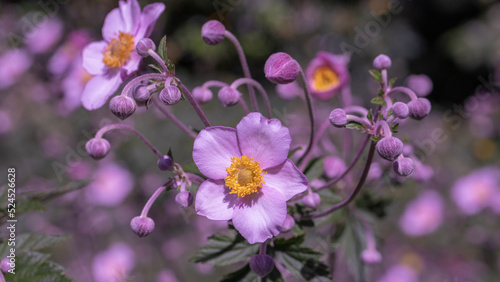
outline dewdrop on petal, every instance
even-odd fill
[[[284,233],[291,231],[295,225],[295,221],[293,217],[287,214],[287,215],[284,222],[282,226],[282,228],[281,232]]]
[[[148,235],[153,231],[155,227],[155,223],[154,222],[151,218],[147,217],[145,217],[137,216],[132,219],[130,223],[131,229],[141,238],[142,238]]]
[[[87,142],[85,146],[86,150],[90,157],[91,157],[96,160],[99,160],[103,158],[109,153],[110,149],[110,144],[106,139],[100,138],[93,138],[88,141]]]
[[[390,137],[385,137],[378,141],[376,145],[377,152],[378,152],[381,157],[387,160],[392,161],[394,160],[402,153],[403,149],[403,142],[399,139],[395,137],[389,136]]]
[[[177,86],[171,85],[169,85],[160,91],[159,97],[160,101],[166,105],[173,105],[177,104],[180,100],[182,96],[182,95],[180,91]]]
[[[430,113],[431,109],[431,105],[429,101],[425,98],[419,98],[416,100],[411,101],[408,103],[409,111],[409,116],[414,119],[419,120],[423,119],[425,117]]]
[[[122,120],[126,119],[134,113],[136,109],[136,102],[131,98],[127,96],[125,96],[119,95],[112,98],[110,102],[109,107],[112,113],[116,116]]]
[[[174,163],[172,158],[170,156],[166,155],[165,155],[160,158],[159,159],[157,163],[158,167],[161,171],[167,171],[172,170],[173,166]]]
[[[390,58],[387,55],[381,54],[375,58],[373,62],[373,67],[378,70],[387,69],[389,69],[390,68],[392,63]]]
[[[249,265],[250,265],[251,270],[261,277],[264,277],[270,274],[274,268],[274,263],[273,259],[269,255],[263,254],[258,254],[251,257]]]
[[[267,79],[274,83],[281,84],[287,84],[295,81],[297,77],[300,72],[300,66],[297,61],[293,59],[290,55],[282,52],[277,52],[279,53],[272,54],[268,59],[265,64],[264,71]]]
[[[223,41],[225,36],[225,34],[224,36],[226,30],[223,24],[220,22],[216,20],[212,20],[207,22],[202,26],[201,32],[201,36],[204,42],[209,45],[216,45]]]
[[[414,164],[412,159],[410,158],[404,157],[406,158],[401,158],[394,161],[393,164],[393,168],[395,173],[401,176],[405,177],[409,176],[413,173],[414,169]]]
[[[151,39],[147,38],[143,38],[137,43],[136,48],[137,53],[142,57],[148,57],[149,55],[148,50],[150,50],[150,49],[154,51],[156,48],[156,47],[154,43]]]
[[[336,109],[335,109],[330,113],[329,120],[332,125],[339,128],[345,127],[348,121],[347,120],[346,112],[343,109],[339,108],[338,108]]]
[[[241,93],[235,89],[228,86],[225,86],[220,89],[218,93],[218,98],[221,104],[225,107],[230,107],[235,105],[238,103],[241,96]]]
[[[175,200],[178,205],[184,208],[186,208],[192,205],[193,203],[193,195],[188,191],[181,191],[176,195]]]
[[[396,102],[392,107],[393,112],[394,116],[400,119],[406,119],[409,115],[409,107],[404,103],[400,102]]]
[[[194,98],[198,103],[203,104],[204,104],[212,100],[213,95],[212,91],[207,88],[203,87],[196,87],[192,90],[192,94]]]
[[[310,193],[303,197],[302,202],[303,200],[304,205],[310,208],[316,208],[320,205],[321,201],[319,194],[312,192],[314,193]]]

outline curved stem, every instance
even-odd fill
[[[385,92],[388,88],[387,71],[387,69],[383,69],[381,70],[382,86],[382,90]]]
[[[382,120],[378,122],[380,127],[382,128],[384,132],[383,131],[383,135],[384,137],[388,137],[392,136],[392,132],[391,132],[390,128],[385,120]]]
[[[128,96],[128,94],[137,84],[139,82],[143,80],[158,79],[165,80],[168,76],[165,74],[152,73],[150,74],[145,74],[135,78],[126,84],[121,93],[121,96]]]
[[[246,115],[248,115],[250,112],[246,102],[245,101],[241,96],[239,99],[239,103],[240,103],[245,114]]]
[[[314,139],[314,116],[312,104],[311,100],[311,96],[307,82],[307,80],[303,71],[301,67],[300,72],[300,77],[302,81],[304,91],[306,100],[306,104],[307,104],[310,122],[310,137],[309,144],[306,150],[303,155],[299,158],[298,163],[300,165],[304,158],[309,152],[312,148],[313,143]]]
[[[160,111],[178,127],[187,134],[194,139],[195,139],[197,135],[179,120],[175,117],[175,115],[165,108],[162,104],[158,102],[156,95],[154,98],[153,96],[153,101]]]
[[[191,93],[184,84],[180,83],[181,88],[186,97],[191,104],[194,109],[206,127],[210,127],[211,125],[206,116],[204,112],[201,108],[198,103],[193,97]]]
[[[164,70],[165,74],[168,74],[169,76],[173,76],[172,75],[168,69],[164,61],[154,50],[150,49],[149,48],[148,53],[154,60],[158,62],[163,70]]]
[[[394,93],[399,92],[405,93],[405,94],[409,96],[412,101],[417,100],[418,98],[414,91],[409,88],[400,86],[398,87],[392,88],[392,89],[388,91],[386,95],[388,96]]]
[[[203,88],[216,87],[223,87],[228,86],[228,84],[223,82],[214,80],[209,80],[211,81],[207,81],[204,83],[202,85]]]
[[[330,124],[329,119],[326,119],[316,133],[314,137],[314,139],[312,147],[314,148],[317,144],[319,140],[326,130]],[[307,153],[308,154],[303,156],[303,160],[299,168],[302,172],[304,170],[310,157],[312,149]]]
[[[347,113],[355,113],[359,114],[363,116],[367,116],[368,112],[369,111],[365,108],[360,106],[347,106],[349,107],[345,107],[344,110]]]
[[[251,85],[257,88],[257,89],[261,94],[264,100],[268,117],[268,118],[272,118],[272,115],[270,102],[267,94],[265,90],[260,83],[251,78],[242,78],[235,80],[230,86],[236,89],[241,85],[244,84]]]
[[[96,133],[95,138],[102,138],[103,134],[109,131],[117,129],[127,130],[135,134],[136,135],[160,158],[164,155],[158,150],[152,144],[147,138],[134,128],[128,125],[124,124],[112,124],[106,126],[102,128]]]
[[[150,209],[152,205],[158,197],[166,188],[172,184],[173,180],[171,179],[169,179],[166,183],[159,187],[149,199],[143,209],[140,215],[140,217],[147,217],[149,210]]]
[[[259,255],[262,255],[266,254],[267,244],[268,240],[264,241],[266,242],[261,243],[259,250]]]

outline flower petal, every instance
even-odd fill
[[[202,215],[212,220],[230,220],[233,215],[233,210],[238,198],[236,194],[229,194],[229,188],[225,187],[224,180],[210,180],[210,179],[203,182],[200,186],[196,195],[195,205],[195,209],[198,215]]]
[[[305,191],[307,189],[308,181],[306,177],[295,165],[292,161],[286,160],[283,164],[269,169],[267,169],[267,174],[264,175],[264,186],[268,186],[273,188],[280,192],[284,196],[285,200],[288,200],[294,196]]]
[[[125,30],[123,30],[124,32],[131,33],[135,32],[139,25],[139,21],[141,13],[140,7],[138,2],[136,1],[138,0],[128,0],[127,2],[121,1],[119,1],[119,6],[122,18],[125,25]]]
[[[130,57],[127,62],[122,68],[126,70],[126,74],[129,75],[134,72],[137,71],[141,62],[142,57],[134,50],[131,54]]]
[[[126,28],[126,24],[122,16],[120,8],[116,8],[109,12],[105,19],[102,29],[102,34],[103,38],[105,41],[110,42],[112,38],[117,38],[119,34],[120,31],[127,32]]]
[[[107,47],[107,43],[104,41],[99,41],[97,42],[93,42],[86,46],[83,50],[82,56],[83,60],[82,64],[89,74],[94,75],[99,75],[103,74],[106,68],[105,64],[103,62],[104,55],[103,52]]]
[[[159,17],[163,12],[166,6],[162,3],[153,3],[145,6],[142,12],[140,19],[140,23],[137,31],[135,37],[139,40],[145,37],[149,37],[150,36],[154,26]]]
[[[217,126],[219,127],[210,127],[203,130],[199,133],[194,143],[193,150],[193,159],[201,173],[211,179],[224,179],[227,175],[226,168],[231,165],[231,158],[235,156],[241,157],[241,154],[237,144],[236,130],[232,128]]]
[[[233,223],[235,227],[241,234],[251,244],[259,242],[261,243],[270,238],[279,234],[287,213],[286,200],[280,192],[270,187],[263,186],[259,192],[240,199],[234,210],[233,219]]]
[[[89,80],[85,86],[84,90],[82,94],[82,103],[84,107],[88,110],[94,110],[99,108],[104,105],[109,97],[117,90],[120,85],[122,81],[119,74],[110,76],[104,75],[96,76]]]
[[[253,112],[249,114],[242,119],[236,128],[237,131],[238,141],[242,154],[251,157],[259,162],[262,168],[265,169],[282,164],[287,158],[290,146],[291,140],[290,134],[288,128],[282,126],[280,121],[276,119],[272,119],[270,120],[262,116],[262,114]]]

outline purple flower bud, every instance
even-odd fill
[[[336,127],[341,128],[345,126],[346,126],[347,122],[346,113],[343,109],[339,108],[335,109],[330,113],[329,119],[331,124]]]
[[[196,101],[201,104],[204,104],[212,100],[213,95],[212,91],[207,88],[203,87],[196,87],[192,90],[192,94]]]
[[[116,116],[122,120],[126,119],[134,113],[136,109],[136,102],[131,98],[127,96],[125,96],[119,95],[112,98],[110,102],[109,107],[112,113]]]
[[[135,88],[133,92],[133,96],[137,103],[144,103],[149,100],[150,96],[150,94],[146,87],[141,85],[140,85],[136,87]]]
[[[0,270],[5,273],[6,273],[11,269],[13,268],[9,258],[5,257],[7,258],[2,259],[0,263]]]
[[[277,52],[279,53],[272,54],[268,59],[265,64],[264,71],[267,79],[274,83],[281,84],[287,84],[295,81],[301,69],[297,61],[293,59],[290,55],[282,52]]]
[[[158,167],[161,171],[167,171],[172,170],[173,166],[174,163],[172,158],[170,156],[166,155],[164,155],[161,159],[160,157],[157,163]]]
[[[96,160],[99,160],[103,158],[109,153],[110,149],[110,144],[106,139],[102,138],[93,138],[88,141],[87,142],[85,146],[86,150],[90,157],[91,157]]]
[[[406,177],[411,175],[413,173],[414,169],[414,164],[412,159],[410,158],[405,157],[405,158],[398,159],[393,162],[393,168],[394,170],[398,175]]]
[[[225,34],[224,36],[226,30],[223,24],[220,22],[216,20],[212,20],[207,22],[202,26],[201,35],[204,42],[209,45],[216,45],[223,41],[225,36]]]
[[[429,101],[425,98],[419,98],[416,100],[411,101],[408,103],[409,111],[409,116],[414,119],[419,120],[423,119],[425,117],[430,113],[431,109],[431,105]]]
[[[193,201],[193,197],[191,193],[187,191],[181,191],[176,195],[175,200],[178,205],[185,208],[192,205]]]
[[[130,225],[133,231],[141,238],[142,238],[148,235],[153,231],[155,227],[155,223],[154,222],[151,218],[147,217],[144,217],[138,216],[136,217],[135,217],[131,220]]]
[[[400,102],[396,102],[392,107],[393,112],[394,116],[400,119],[405,119],[407,118],[409,114],[409,110],[408,106],[404,103]]]
[[[412,75],[408,77],[407,82],[407,86],[415,92],[418,96],[422,97],[427,95],[432,91],[433,87],[433,83],[431,79],[426,75],[424,74],[420,74],[422,75]]]
[[[387,55],[381,54],[375,58],[373,62],[373,65],[375,69],[379,70],[386,69],[390,68],[392,63],[390,58]]]
[[[264,277],[271,273],[274,268],[274,263],[273,258],[266,254],[258,254],[251,257],[249,265],[250,265],[251,270],[261,277]]]
[[[284,233],[288,232],[293,229],[293,228],[295,225],[295,221],[293,217],[287,214],[284,222],[282,226],[281,232]]]
[[[241,96],[241,93],[235,89],[228,86],[225,86],[220,89],[218,93],[218,98],[221,103],[224,107],[230,107],[235,105],[238,103]]]
[[[379,263],[382,259],[382,257],[380,253],[375,249],[366,249],[361,253],[361,257],[364,262],[368,264],[374,264]]]
[[[319,194],[312,192],[314,193],[310,193],[303,197],[302,202],[303,200],[304,205],[310,208],[316,208],[320,205],[321,201]]]
[[[136,48],[137,53],[142,57],[147,57],[149,56],[148,51],[150,49],[154,51],[156,48],[155,44],[154,43],[151,39],[147,38],[143,38],[137,43]]]
[[[159,97],[160,101],[166,105],[173,105],[177,104],[180,100],[182,95],[180,91],[177,86],[171,85],[169,85],[160,91]]]
[[[395,160],[402,152],[403,148],[403,142],[399,139],[395,137],[389,136],[390,137],[385,137],[378,141],[377,145],[376,143],[376,148],[380,156],[385,159],[391,161]]]

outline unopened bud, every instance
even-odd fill
[[[231,87],[227,86],[225,86],[220,89],[218,93],[218,98],[221,104],[225,107],[230,107],[235,105],[238,103],[241,96],[241,93],[237,90]]]
[[[297,61],[293,59],[290,55],[282,52],[277,52],[279,53],[272,54],[268,59],[265,64],[264,71],[267,79],[274,83],[281,84],[287,84],[295,81],[301,69]]]
[[[264,277],[271,273],[274,268],[274,263],[273,259],[269,255],[263,254],[259,254],[252,256],[249,263],[251,270],[261,277]]]
[[[390,58],[387,55],[381,54],[375,58],[373,62],[373,65],[375,69],[380,70],[384,69],[388,69],[390,68],[392,63]]]
[[[416,100],[411,101],[408,103],[409,111],[409,116],[414,119],[419,120],[423,119],[425,117],[430,113],[431,109],[431,105],[429,101],[425,98],[419,98]]]
[[[193,197],[191,193],[188,191],[181,191],[176,195],[175,200],[178,205],[184,208],[188,208],[187,207],[192,205],[193,201]]]
[[[133,92],[133,96],[137,103],[144,103],[149,100],[150,96],[150,94],[146,87],[141,85],[135,88]]]
[[[166,155],[165,155],[160,158],[159,159],[157,163],[158,167],[161,171],[167,171],[172,170],[173,166],[174,163],[172,158],[170,156]]]
[[[401,176],[405,177],[409,176],[413,173],[414,169],[414,164],[412,159],[410,158],[404,157],[406,158],[401,158],[394,161],[393,164],[393,168],[396,173]]]
[[[343,109],[339,108],[335,109],[330,113],[329,120],[332,125],[339,128],[345,127],[344,126],[348,123],[346,113]]]
[[[216,45],[223,41],[224,39],[226,29],[222,23],[216,20],[212,20],[207,22],[202,26],[201,33],[201,35],[204,42],[209,45]]]
[[[285,220],[282,226],[281,232],[284,233],[291,231],[295,225],[295,221],[293,217],[287,214],[285,218]]]
[[[312,192],[303,197],[302,202],[303,200],[304,205],[310,208],[316,208],[320,205],[321,201],[319,194]]]
[[[387,160],[392,161],[394,160],[402,153],[403,149],[403,142],[399,139],[395,137],[391,136],[390,136],[382,138],[376,145],[376,147],[377,151],[381,157]]]
[[[203,104],[204,104],[212,100],[213,95],[212,91],[207,88],[203,87],[196,87],[192,90],[192,94],[194,98],[198,103]]]
[[[93,138],[88,141],[87,142],[85,146],[86,150],[90,157],[91,157],[96,160],[99,160],[103,158],[109,153],[110,149],[110,144],[106,139],[102,138]]]
[[[7,258],[2,259],[0,263],[0,270],[5,273],[6,273],[13,268],[12,265],[13,265],[10,260],[10,259],[6,257]]]
[[[393,112],[394,116],[400,119],[405,119],[407,118],[409,114],[409,110],[408,106],[404,103],[400,102],[396,102],[392,107]]]
[[[154,43],[151,39],[147,38],[143,38],[137,43],[136,48],[137,53],[142,57],[147,57],[149,56],[148,51],[150,49],[154,51],[156,48],[155,44]]]
[[[180,91],[177,86],[171,85],[169,85],[160,91],[159,97],[160,101],[166,105],[173,105],[177,104],[180,100],[182,95]]]
[[[134,113],[136,109],[136,102],[131,98],[127,96],[125,96],[119,95],[112,98],[110,102],[109,107],[112,113],[116,116],[122,120],[126,119]]]
[[[155,223],[154,222],[151,218],[147,217],[144,217],[138,216],[136,217],[135,217],[131,220],[130,225],[132,229],[138,236],[142,238],[148,235],[153,231],[155,227]]]

